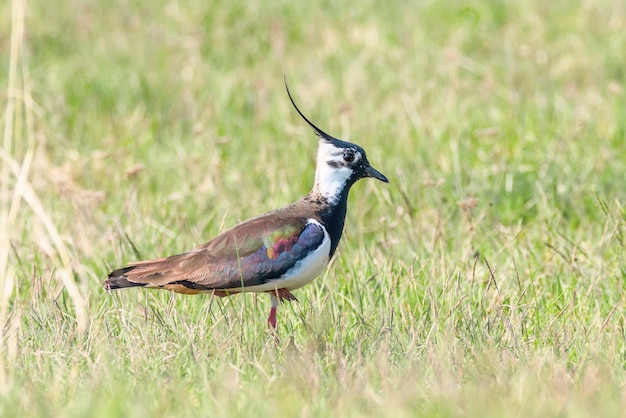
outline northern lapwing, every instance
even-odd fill
[[[128,267],[112,271],[103,284],[106,290],[134,287],[165,289],[184,294],[210,293],[221,297],[244,292],[263,292],[270,294],[271,306],[268,323],[275,330],[277,326],[276,311],[279,302],[297,300],[291,292],[310,282],[322,272],[336,251],[344,228],[349,190],[354,183],[362,178],[369,177],[388,183],[388,179],[370,165],[364,149],[358,145],[332,137],[316,126],[298,109],[285,82],[288,96],[297,113],[307,122],[319,138],[315,177],[315,182],[311,191],[307,196],[287,206],[269,212],[241,223],[191,251],[169,257],[131,263]]]

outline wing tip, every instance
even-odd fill
[[[145,283],[141,283],[133,282],[129,281],[126,275],[128,272],[135,268],[135,266],[131,266],[112,271],[105,280],[103,284],[103,288],[108,291],[113,290],[132,287],[142,287],[146,285]]]

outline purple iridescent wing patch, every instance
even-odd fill
[[[223,267],[222,272],[233,276],[231,280],[237,281],[237,277],[241,278],[244,286],[251,286],[261,284],[280,277],[293,267],[298,262],[320,246],[324,239],[324,229],[317,223],[307,223],[303,229],[290,226],[278,231],[263,236],[263,245],[253,253],[240,259],[238,263]]]

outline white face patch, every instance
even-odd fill
[[[318,148],[317,163],[315,177],[315,189],[331,203],[337,200],[346,183],[353,173],[353,170],[350,165],[358,162],[361,158],[360,152],[354,150],[354,159],[350,164],[344,160],[345,148],[339,148],[321,140]]]

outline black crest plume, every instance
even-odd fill
[[[336,139],[319,128],[314,124],[300,111],[290,93],[287,81],[286,76],[284,76],[284,81],[286,90],[289,98],[291,102],[295,109],[298,113],[311,127],[316,134],[321,138],[327,141],[331,142],[336,141]]]

